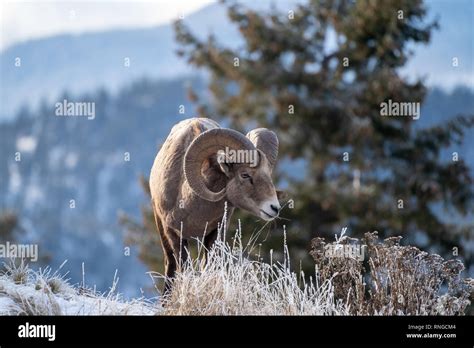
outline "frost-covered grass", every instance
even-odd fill
[[[206,256],[204,248],[200,243],[198,255],[182,266],[173,283],[173,289],[167,298],[152,302],[142,299],[126,302],[115,292],[115,282],[108,294],[99,294],[82,286],[73,288],[57,271],[53,273],[49,270],[35,272],[23,264],[9,266],[6,272],[0,276],[0,315],[120,315],[124,314],[165,315],[337,315],[349,313],[345,305],[334,298],[334,291],[330,280],[319,283],[312,276],[308,280],[290,270],[288,250],[284,245],[284,261],[278,262],[271,259],[268,264],[261,259],[251,260],[248,256],[254,245],[243,246],[238,232],[230,245],[219,238]],[[153,273],[154,278],[163,276]]]
[[[74,287],[63,277],[56,272],[52,273],[50,269],[34,271],[22,262],[18,264],[12,262],[0,276],[0,315],[154,315],[158,309],[151,303],[142,299],[130,301],[124,301],[121,296],[115,293],[115,281],[109,292],[104,294],[95,292],[91,289],[83,287]]]
[[[253,244],[242,245],[239,230],[234,237],[232,245],[218,238],[209,253],[205,256],[202,244],[198,248],[198,257],[188,261],[177,275],[173,283],[172,291],[165,300],[165,306],[162,313],[166,315],[340,315],[350,313],[342,302],[335,299],[332,284],[329,279],[318,284],[313,276],[306,280],[302,273],[297,274],[290,270],[288,250],[284,245],[284,261],[278,262],[271,260],[268,264],[260,259],[252,260],[246,256],[253,251]]]
[[[277,262],[270,253],[268,263],[259,257],[248,257],[255,254],[253,238],[247,245],[242,245],[241,234],[239,230],[229,243],[223,238],[218,238],[212,249],[206,253],[202,243],[198,243],[197,257],[189,258],[177,274],[170,294],[158,301],[141,298],[126,302],[115,290],[117,285],[115,279],[109,292],[102,294],[84,286],[72,286],[60,273],[60,269],[54,273],[49,269],[34,271],[22,263],[10,264],[0,278],[0,315],[348,315],[463,315],[472,298],[474,280],[460,277],[463,266],[459,260],[444,260],[440,256],[429,254],[411,246],[399,246],[400,238],[391,238],[379,243],[376,234],[368,233],[362,241],[342,236],[330,244],[317,237],[312,242],[312,255],[315,261],[315,273],[309,277],[291,271],[287,245],[283,243],[283,259]],[[328,257],[325,252],[327,244],[336,247],[353,243],[366,245],[367,251],[364,261],[346,257]],[[161,275],[152,273],[154,279],[161,279]]]

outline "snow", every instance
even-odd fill
[[[16,143],[16,147],[18,151],[22,152],[29,153],[33,152],[36,148],[37,143],[37,139],[35,137],[31,136],[21,136],[17,138]]]
[[[0,315],[18,315],[22,314],[43,315],[156,315],[159,309],[152,302],[141,299],[129,301],[123,301],[119,294],[110,294],[106,295],[94,293],[90,290],[81,291],[69,285],[64,280],[60,280],[61,287],[53,293],[48,283],[52,278],[44,278],[39,274],[35,274],[36,279],[30,279],[24,284],[16,284],[8,275],[0,275]]]
[[[13,315],[19,312],[20,308],[19,307],[11,298],[5,297],[0,297],[0,315]]]

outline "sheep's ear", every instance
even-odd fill
[[[229,178],[232,178],[233,176],[233,166],[231,163],[223,162],[218,162],[219,167],[222,172]]]
[[[218,152],[217,155],[217,163],[218,167],[222,173],[226,175],[229,178],[233,177],[233,165],[227,158],[223,152]]]

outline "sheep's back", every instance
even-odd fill
[[[184,156],[188,147],[191,143],[198,135],[207,130],[220,127],[215,121],[205,118],[191,118],[180,122],[174,126],[158,153],[151,170],[150,179],[150,192],[157,211],[162,213],[173,212],[179,204],[179,200],[188,192],[182,192],[183,188],[190,188],[184,182],[183,164]]]

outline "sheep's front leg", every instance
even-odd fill
[[[165,273],[165,281],[163,293],[164,295],[168,294],[171,288],[171,281],[174,276],[176,269],[176,262],[174,256],[174,252],[170,238],[171,232],[173,231],[163,224],[161,220],[156,213],[154,206],[153,210],[157,231],[159,233],[163,250],[163,257]]]
[[[172,280],[175,274],[176,270],[176,260],[174,254],[173,248],[169,238],[168,239],[167,233],[161,233],[162,244],[163,248],[163,253],[165,273],[165,281],[163,293],[165,295],[169,294],[172,284]]]
[[[188,247],[188,241],[181,238],[179,233],[175,231],[171,231],[167,234],[173,254],[172,260],[169,260],[169,264],[170,266],[167,272],[167,277],[174,278],[176,270],[181,270],[184,266],[188,259],[189,254]]]

